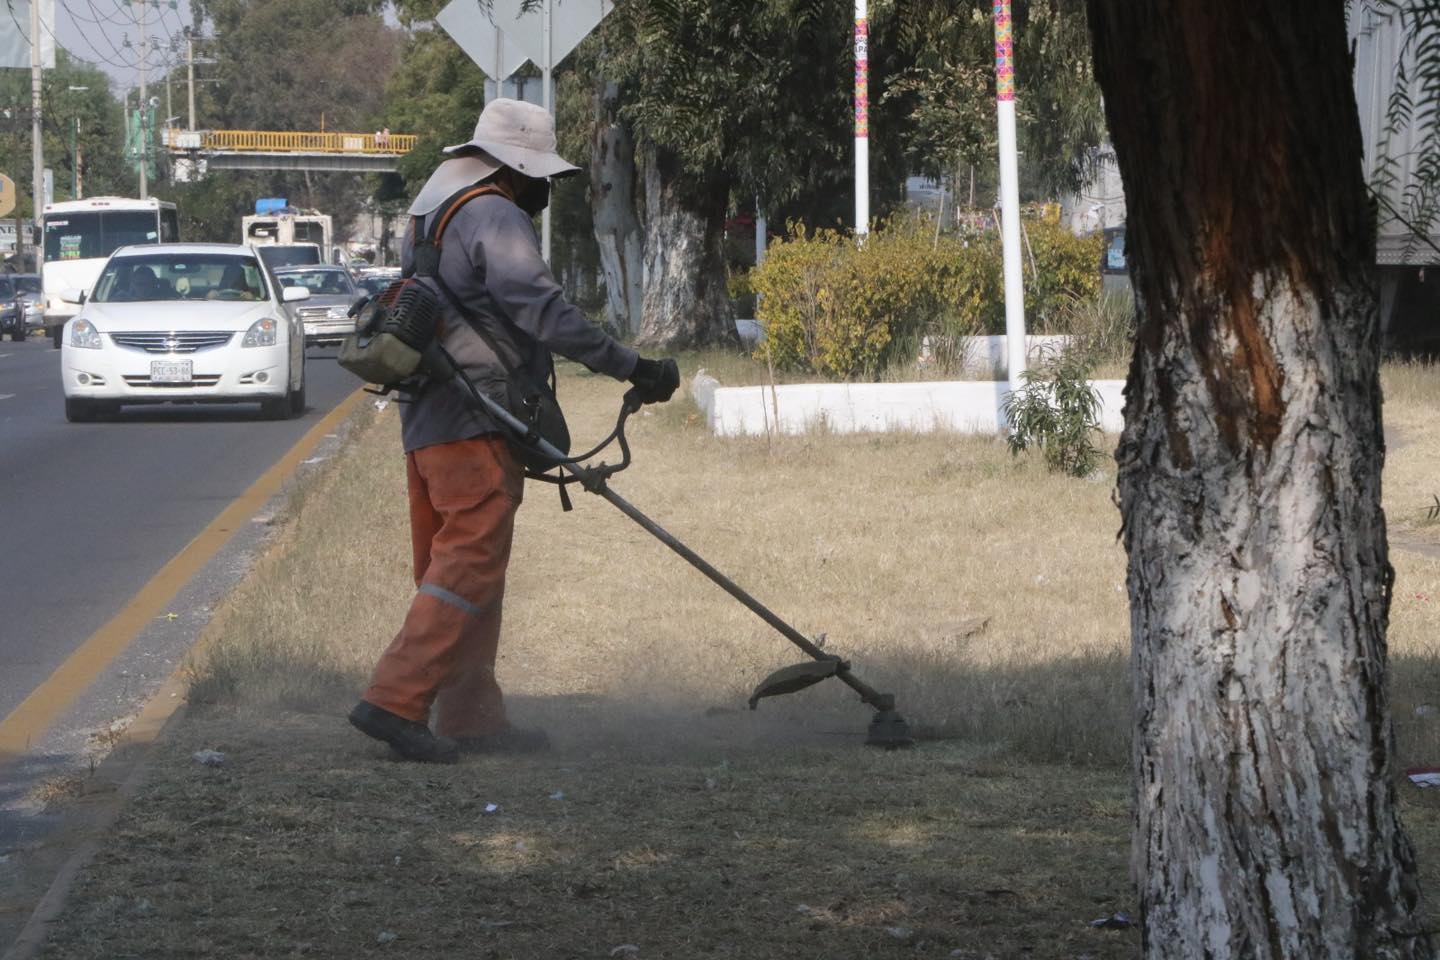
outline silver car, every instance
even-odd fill
[[[337,344],[354,331],[354,321],[349,316],[350,307],[363,295],[344,268],[327,266],[307,266],[276,269],[273,274],[283,287],[304,287],[310,291],[310,299],[292,309],[304,327],[306,344]]]
[[[8,334],[13,341],[24,340],[30,331],[43,325],[43,297],[40,278],[33,274],[0,274],[0,335]]]

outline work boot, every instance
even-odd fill
[[[551,746],[550,739],[544,731],[537,728],[527,729],[508,725],[495,733],[471,737],[456,737],[454,741],[460,752],[470,754],[503,754],[516,755],[540,753],[549,750]]]
[[[349,722],[367,736],[387,743],[404,759],[419,762],[451,764],[457,761],[457,744],[451,739],[434,735],[427,726],[411,721],[361,699],[349,714]]]

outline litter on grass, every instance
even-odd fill
[[[1406,775],[1413,784],[1422,789],[1431,787],[1440,786],[1440,767],[1414,767],[1406,769]]]
[[[1119,911],[1109,916],[1092,920],[1089,925],[1094,928],[1101,929],[1128,929],[1134,926],[1134,921],[1126,914]]]
[[[209,749],[203,749],[193,754],[193,759],[202,765],[218,767],[223,765],[226,760],[226,754],[220,751]]]

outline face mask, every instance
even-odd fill
[[[529,215],[533,217],[539,214],[548,206],[550,195],[550,183],[548,179],[540,178],[523,178],[515,200],[516,204]]]

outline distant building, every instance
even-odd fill
[[[1123,184],[1113,147],[1107,143],[1099,147],[1093,173],[1078,192],[1061,199],[1061,222],[1077,235],[1088,235],[1097,231],[1123,226],[1126,218],[1126,205]]]

